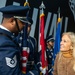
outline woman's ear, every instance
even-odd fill
[[[70,48],[72,51],[73,47],[73,46],[71,46]]]

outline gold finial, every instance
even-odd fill
[[[24,6],[29,6],[28,0],[26,0],[26,3],[25,1]]]

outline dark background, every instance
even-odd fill
[[[29,16],[33,17],[32,16],[34,7],[35,8],[39,9],[40,4],[41,6],[42,1],[43,1],[44,4],[46,8],[44,11],[45,13],[45,20],[49,11],[50,12],[53,14],[57,14],[58,7],[60,7],[61,18],[62,16],[63,18],[62,27],[61,31],[61,35],[64,31],[64,29],[65,17],[68,17],[68,20],[67,31],[70,31],[75,32],[75,24],[74,17],[72,16],[74,16],[69,6],[69,0],[33,0],[28,0],[29,4],[31,8]],[[14,4],[12,3],[15,2],[21,3],[19,4],[23,6],[25,2],[25,0],[7,0],[6,3],[6,5],[5,6]],[[36,25],[36,28],[34,34],[34,36],[37,40],[37,44],[38,42],[39,28],[39,15],[38,17]],[[49,34],[49,30],[47,30],[47,37]],[[51,26],[50,24],[49,28]],[[39,13],[38,12],[38,14],[39,14]]]

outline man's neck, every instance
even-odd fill
[[[1,25],[0,24],[0,28],[5,30],[8,31],[10,31],[8,29]]]

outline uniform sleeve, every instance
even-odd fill
[[[20,62],[19,58],[20,58],[18,49],[13,43],[8,41],[8,42],[3,43],[0,47],[0,74],[3,75],[22,75],[20,68]]]
[[[21,71],[21,69],[20,64],[21,66],[20,59],[20,54],[19,56],[20,52],[19,54],[19,48],[16,46],[11,42],[5,42],[7,43],[2,43],[4,44],[0,45],[0,75],[32,75],[32,74],[36,75],[34,74],[39,75],[35,72],[37,71],[32,71],[26,74],[23,74]]]
[[[57,54],[54,64],[53,71],[53,75],[58,75],[57,72],[57,68],[58,58],[58,54]]]

